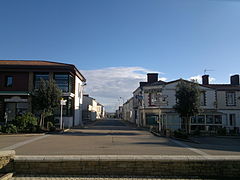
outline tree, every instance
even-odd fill
[[[60,104],[60,100],[62,95],[62,91],[59,89],[54,80],[51,79],[49,80],[50,81],[41,79],[40,85],[38,89],[35,90],[32,94],[32,99],[33,109],[38,112],[39,115],[40,113],[40,119],[38,123],[39,126],[42,127],[44,126],[44,121],[46,117],[53,115],[53,113],[54,109],[58,108]]]
[[[200,106],[200,92],[199,85],[195,82],[188,82],[181,80],[177,86],[176,95],[177,101],[175,106],[174,107],[174,108],[178,113],[183,120],[185,127],[186,132],[189,134],[190,134],[190,125],[191,117],[196,115],[201,111]]]

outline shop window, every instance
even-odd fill
[[[214,116],[212,115],[207,115],[206,118],[206,123],[209,124],[214,124]]]
[[[203,115],[198,115],[197,118],[197,123],[202,124],[206,123],[205,122],[205,116]]]
[[[149,125],[157,125],[158,115],[150,114],[146,114],[146,124]]]
[[[7,121],[11,121],[15,119],[16,116],[25,114],[28,110],[28,103],[15,103],[9,102],[11,103],[6,103],[5,108],[6,115]]]
[[[192,116],[194,117],[191,117],[191,123],[194,123],[192,124],[197,123],[197,119],[196,116]]]
[[[220,115],[216,115],[214,116],[215,122],[215,124],[222,124],[222,116]]]

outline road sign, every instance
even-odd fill
[[[61,99],[60,101],[60,105],[66,105],[67,100]]]

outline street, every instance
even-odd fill
[[[40,134],[36,135],[4,135],[0,136],[0,150],[5,150],[14,149],[17,155],[198,155],[202,156],[215,155],[240,155],[240,139],[208,137],[195,138],[200,144],[179,141],[163,137],[157,137],[146,131],[127,125],[124,121],[113,119],[107,119],[105,120],[100,120],[87,127],[80,129],[72,129],[62,134],[50,134],[44,135]]]

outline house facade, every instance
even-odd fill
[[[148,73],[148,82],[140,82],[140,86],[133,92],[132,109],[126,108],[131,106],[129,106],[130,101],[126,101],[123,115],[132,112],[133,121],[139,126],[147,127],[152,126],[158,126],[160,131],[167,129],[176,130],[185,128],[182,121],[177,112],[173,108],[177,100],[175,95],[176,95],[177,86],[180,81],[184,81],[187,83],[193,83],[193,82],[180,79],[168,82],[158,81],[158,73]],[[240,110],[239,106],[240,100],[240,96],[239,75],[232,76],[231,79],[233,79],[230,84],[221,85],[219,84],[208,84],[208,75],[203,75],[203,84],[198,84],[201,92],[200,99],[202,111],[196,117],[192,117],[191,124],[191,130],[210,131],[215,131],[219,128],[225,127],[228,131],[232,130],[239,131],[240,125]],[[129,120],[127,116],[125,116],[126,120]]]
[[[209,84],[208,81],[208,77],[206,74],[206,81],[203,81],[203,84],[207,87],[211,88],[215,90],[216,98],[216,105],[217,111],[225,115],[225,121],[223,121],[223,126],[226,127],[227,131],[230,132],[239,132],[240,126],[240,89],[239,80],[239,76],[238,74],[230,77],[230,83],[228,84]]]
[[[101,119],[105,117],[105,110],[104,106],[97,102],[96,99],[95,99],[91,97],[87,94],[84,94],[83,97],[83,119],[84,123],[87,123],[89,121],[95,121],[97,119]]]
[[[56,83],[58,87],[62,90],[63,97],[66,101],[67,99],[66,104],[63,108],[63,121],[65,127],[71,127],[73,126],[82,125],[82,95],[83,87],[86,81],[86,80],[76,67],[74,65],[55,62],[43,61],[35,61],[13,60],[0,60],[0,117],[1,121],[12,121],[15,117],[17,115],[23,114],[27,112],[32,112],[32,104],[30,95],[34,90],[39,88],[40,83],[41,79],[46,80],[53,79]],[[56,123],[61,118],[55,113],[55,117]]]
[[[135,123],[133,108],[133,97],[131,98],[126,102],[123,104],[123,119],[128,121],[132,123]]]

